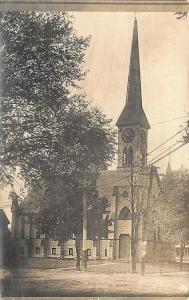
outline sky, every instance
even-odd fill
[[[185,117],[189,111],[189,20],[177,20],[173,12],[169,13],[164,12],[158,13],[153,12],[145,13],[141,12],[136,14],[138,22],[139,43],[143,105],[146,114],[151,125],[149,132],[148,148],[149,152],[155,148],[186,126],[186,122],[189,118]],[[125,104],[128,72],[131,44],[133,25],[135,14],[124,12],[74,12],[75,22],[74,26],[79,34],[86,36],[91,35],[91,40],[90,45],[86,53],[85,65],[89,71],[84,82],[82,84],[82,90],[87,93],[87,98],[93,101],[94,105],[101,107],[104,113],[111,119],[114,126]],[[177,169],[183,166],[189,169],[189,143],[184,147],[157,163],[160,173],[165,171],[169,158],[172,169]],[[8,203],[8,207],[2,206],[10,219],[11,218],[10,205],[7,200],[9,189],[7,186],[6,190],[0,193],[0,203]],[[172,145],[177,141],[182,140],[182,135],[180,134],[151,155],[152,159],[161,152]],[[165,121],[165,123],[157,124]],[[180,119],[172,120],[176,118]]]

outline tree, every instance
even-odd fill
[[[180,268],[182,271],[183,259],[185,244],[189,238],[189,231],[188,227],[189,217],[189,175],[187,170],[181,169],[179,171],[173,172],[165,177],[162,182],[162,191],[157,202],[155,202],[153,213],[153,217],[154,221],[161,229],[161,239],[164,241],[168,241],[180,245]]]
[[[1,81],[2,85],[1,96],[1,173],[2,181],[9,183],[14,180],[14,176],[16,169],[29,187],[39,208],[39,214],[36,221],[44,233],[59,241],[67,240],[74,233],[78,239],[77,248],[81,237],[82,227],[82,194],[84,189],[94,190],[96,178],[100,170],[106,168],[114,156],[115,133],[110,124],[111,120],[107,119],[100,109],[92,106],[90,102],[86,100],[86,96],[79,91],[79,81],[83,80],[86,72],[83,67],[85,51],[89,45],[89,38],[78,36],[73,26],[73,19],[69,14],[57,12],[1,12],[0,28],[1,42]]]
[[[177,17],[176,18],[180,20],[181,19],[186,19],[188,16],[188,12],[178,12],[176,13],[175,13]]]
[[[98,191],[94,191],[96,192],[93,192],[90,198],[90,204],[88,207],[88,222],[87,220],[88,228],[88,236],[90,240],[96,241],[100,239],[104,238],[108,239],[108,235],[111,231],[107,228],[112,225],[112,221],[109,214],[108,213],[109,207],[109,203],[107,198],[103,196],[104,197],[99,197]]]
[[[157,169],[153,166],[149,167],[149,166],[134,165],[132,159],[129,167],[125,168],[127,184],[129,184],[129,194],[125,195],[127,203],[130,213],[129,217],[131,221],[131,248],[132,270],[134,274],[136,271],[136,265],[137,245],[138,241],[142,239],[143,241],[147,242],[150,231],[150,212],[152,203],[150,203],[150,198],[152,198],[152,194],[155,194],[154,187],[158,192],[158,189],[154,181],[154,177],[158,178],[157,177]],[[144,260],[144,257],[141,258]]]

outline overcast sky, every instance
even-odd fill
[[[149,133],[149,151],[150,151],[180,130],[185,124],[186,118],[181,119],[161,124],[156,123],[186,116],[186,112],[189,112],[189,20],[177,20],[173,13],[137,13],[139,37],[143,106],[151,126]],[[86,66],[90,70],[83,85],[83,89],[87,94],[89,99],[93,100],[95,104],[101,107],[108,117],[112,118],[112,124],[116,123],[118,117],[122,110],[125,103],[128,71],[133,25],[134,17],[134,13],[118,13],[114,12],[110,13],[98,12],[78,12],[73,14],[75,17],[75,26],[79,34],[86,35],[91,35],[91,42],[86,54]],[[189,143],[187,145],[175,152],[170,158],[172,168],[176,169],[180,168],[182,164],[189,169]],[[168,161],[168,157],[158,163],[160,172],[164,172]],[[175,141],[180,140],[182,136],[178,136],[159,150],[161,151],[175,143]],[[7,199],[8,195],[8,189],[5,192],[0,194],[0,202],[4,203]],[[5,210],[10,219],[10,207]],[[152,159],[156,155],[155,151]]]
[[[177,20],[173,13],[155,13],[137,13],[139,37],[143,106],[151,126],[149,133],[149,151],[180,130],[187,118],[173,121],[159,125],[155,123],[185,116],[189,110],[189,20],[181,21]],[[91,35],[91,44],[86,57],[86,64],[90,71],[87,76],[84,85],[84,89],[87,93],[89,98],[94,100],[95,104],[101,106],[106,114],[113,119],[114,125],[123,107],[125,102],[132,34],[134,17],[134,13],[124,13],[82,12],[74,14],[76,20],[75,24],[79,33],[86,35]],[[189,144],[184,148],[171,155],[171,164],[174,170],[183,165],[189,168]],[[168,158],[166,158],[157,164],[164,170],[167,164]],[[169,143],[164,146],[167,148],[180,138],[177,137]],[[162,151],[166,148],[159,148]]]

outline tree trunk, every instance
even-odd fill
[[[183,267],[183,260],[185,245],[185,243],[181,243],[180,254],[180,271],[182,271]]]
[[[131,251],[132,265],[132,272],[135,273],[136,273],[136,244],[134,239],[132,240],[131,241]]]
[[[81,257],[80,253],[81,255],[81,246],[80,248],[81,244],[81,240],[80,235],[78,238],[77,236],[75,241],[76,251],[76,268],[79,272],[81,269],[81,260],[80,255]]]

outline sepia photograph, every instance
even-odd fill
[[[93,297],[189,297],[189,17],[188,12],[110,11],[0,10],[0,17],[0,297],[11,297]]]

